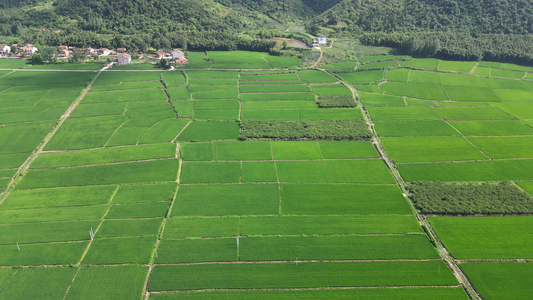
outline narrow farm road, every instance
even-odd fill
[[[375,132],[374,125],[368,112],[362,105],[360,102],[357,102],[358,107],[362,110],[364,118],[370,129],[372,134],[372,141],[380,156],[386,164],[394,177],[405,198],[408,202],[421,226],[426,229],[429,237],[436,246],[442,258],[450,268],[459,282],[465,289],[470,299],[481,300],[481,298],[465,275],[462,270],[442,243],[431,225],[425,216],[421,215],[415,208],[412,202],[407,196],[409,192],[406,188],[406,182],[400,174],[395,165],[386,152],[379,137]],[[340,78],[330,73],[323,69],[319,70],[339,79],[341,83],[350,89],[355,99],[357,99],[357,90],[352,86]]]

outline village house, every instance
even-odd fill
[[[157,59],[161,59],[166,58],[166,56],[170,55],[166,53],[161,51],[156,51],[155,54],[155,58]]]
[[[181,58],[176,59],[175,63],[178,64],[184,64],[188,63],[188,59],[184,57],[179,57]]]
[[[323,44],[327,44],[327,38],[324,36],[319,36],[317,39],[317,41],[319,45]]]
[[[128,52],[127,51],[127,49],[125,48],[117,48],[117,52],[122,53]]]
[[[24,48],[23,46],[22,49],[27,55],[31,55],[38,51],[38,49],[31,44],[27,44]]]
[[[0,45],[0,55],[6,55],[10,53],[11,49],[11,47],[6,45]]]
[[[99,48],[99,52],[100,52],[102,56],[106,56],[110,55],[111,51],[109,49],[105,48],[101,48],[100,50]]]
[[[64,45],[59,45],[59,48],[64,49],[68,49],[68,46]]]
[[[177,50],[175,50],[171,53],[172,55],[172,59],[175,59],[184,58],[185,56],[184,52],[176,49]]]
[[[116,64],[119,65],[123,65],[130,64],[131,62],[131,56],[128,54],[124,53],[120,55],[119,55],[116,60]]]
[[[66,49],[62,49],[64,50],[59,51],[58,56],[60,58],[66,58],[70,57],[70,51]]]

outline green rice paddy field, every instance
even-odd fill
[[[261,299],[325,298],[354,299],[500,299],[526,299],[531,295],[533,226],[530,215],[504,216],[423,216],[411,204],[402,184],[414,181],[513,181],[517,188],[533,194],[533,81],[526,79],[533,69],[509,64],[446,61],[389,56],[366,57],[317,69],[295,70],[301,60],[251,52],[221,52],[191,53],[191,67],[205,70],[161,71],[95,71],[96,67],[61,66],[59,70],[1,71],[0,85],[0,299],[176,299],[180,298]],[[324,140],[240,139],[240,120],[282,121],[289,124],[303,120],[351,120],[365,120],[375,132],[373,139],[332,141]],[[353,97],[359,100],[356,108],[319,108],[318,98]],[[462,273],[474,289],[463,288],[435,244],[445,247],[456,271]],[[426,235],[433,231],[438,240]]]

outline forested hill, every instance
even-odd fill
[[[83,20],[80,24],[82,29],[100,32],[133,34],[135,31],[157,29],[162,31],[191,30],[241,31],[249,23],[247,18],[238,12],[222,5],[217,4],[211,0],[81,0],[56,0],[54,4],[56,14],[69,18]]]
[[[448,31],[460,33],[481,34],[485,33],[518,34],[533,34],[533,2],[529,0],[345,0],[317,17],[313,22],[313,28],[328,27],[338,32],[349,32],[353,33],[368,32],[395,32],[418,31]]]

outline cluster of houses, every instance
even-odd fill
[[[66,59],[70,57],[73,51],[83,51],[86,56],[88,57],[96,55],[101,57],[110,56],[116,56],[113,62],[117,65],[123,65],[130,64],[132,59],[131,55],[127,53],[127,48],[117,48],[116,50],[112,50],[105,48],[96,49],[91,47],[87,48],[78,48],[73,46],[59,45],[59,51],[57,55],[58,58]],[[168,59],[177,64],[184,64],[189,63],[184,52],[176,49],[169,53],[158,51],[155,52],[155,59]],[[22,46],[19,53],[15,56],[21,58],[25,56],[30,57],[39,50],[31,44],[25,44],[23,48]],[[6,56],[10,54],[13,48],[7,45],[0,45],[0,56]],[[145,57],[141,53],[140,58]],[[18,47],[16,44],[12,47]]]
[[[30,56],[37,52],[39,50],[31,44],[25,44],[24,46],[20,48],[21,52],[17,53],[16,57],[23,57],[24,54]],[[1,55],[5,56],[10,54],[12,50],[11,46],[5,45],[0,45],[0,55]],[[16,44],[12,46],[14,47],[18,47],[18,45]]]

